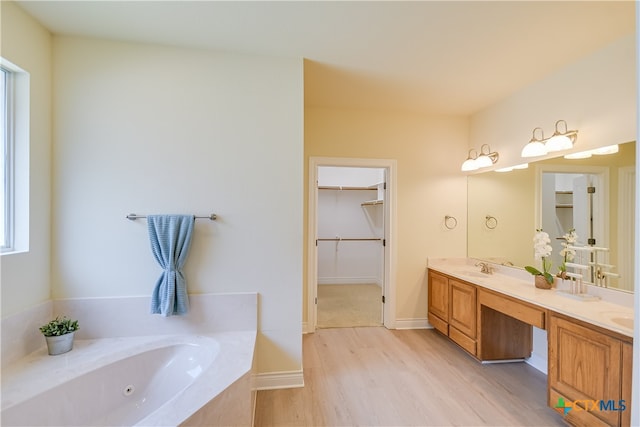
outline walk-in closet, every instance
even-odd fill
[[[317,285],[317,326],[321,328],[364,326],[377,326],[383,324],[384,254],[384,232],[385,168],[319,167],[318,172],[317,235]]]

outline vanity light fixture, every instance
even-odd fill
[[[477,153],[475,149],[470,149],[468,153],[468,157],[467,158],[463,163],[461,167],[461,171],[470,171],[477,170],[478,168],[476,161],[477,157],[478,157]],[[471,153],[473,152],[474,154]]]
[[[555,133],[549,138],[545,138],[542,129],[538,127],[534,128],[532,138],[523,149],[521,153],[521,157],[535,157],[545,155],[551,152],[572,149],[577,137],[578,130],[568,130],[566,120],[558,120],[555,124]],[[536,136],[536,130],[540,131],[541,139]],[[562,123],[564,126],[564,131],[560,131]]]
[[[488,167],[493,165],[498,161],[499,155],[497,152],[491,152],[490,146],[487,144],[483,144],[481,147],[480,153],[476,161],[478,168]],[[486,151],[485,149],[486,146]]]
[[[461,171],[472,171],[477,169],[491,166],[498,161],[499,155],[497,152],[491,152],[490,146],[487,144],[483,144],[480,150],[480,154],[478,155],[475,149],[470,149],[468,154],[468,158],[464,161],[461,167]]]
[[[539,126],[533,129],[531,140],[526,144],[521,153],[521,157],[535,157],[545,155],[548,151],[546,147],[544,142],[545,140],[543,131]],[[536,138],[536,130],[540,131],[541,138]]]
[[[577,137],[577,130],[568,130],[566,120],[558,120],[555,125],[555,131],[553,135],[545,142],[545,147],[547,152],[551,152],[564,150],[571,149]],[[564,132],[559,131],[559,126],[562,122],[564,125]]]

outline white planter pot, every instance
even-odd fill
[[[45,337],[47,343],[48,351],[48,355],[57,355],[65,353],[70,351],[73,347],[73,342],[75,331],[67,334],[59,336],[55,336]]]

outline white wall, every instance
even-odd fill
[[[396,245],[389,250],[397,252],[395,281],[396,289],[394,306],[397,314],[395,320],[417,324],[426,325],[427,311],[427,286],[426,257],[457,257],[466,255],[466,177],[460,173],[461,159],[465,158],[468,139],[467,118],[444,116],[429,116],[396,112],[317,108],[305,108],[305,157],[337,157],[357,159],[393,159],[397,161],[396,193],[397,215]],[[458,221],[458,226],[452,231],[444,226],[444,215],[454,215]]]
[[[54,63],[54,118],[52,286],[54,298],[101,297],[149,295],[160,273],[149,248],[146,220],[128,221],[126,214],[182,213],[203,215],[218,214],[218,221],[198,220],[185,270],[189,293],[259,292],[258,372],[300,371],[301,367],[303,90],[302,61],[214,53],[204,51],[56,36],[53,45]]]
[[[29,132],[30,136],[29,161],[30,176],[26,178],[28,182],[29,192],[28,214],[21,218],[28,217],[29,225],[29,236],[28,252],[1,255],[1,312],[3,318],[34,306],[49,299],[50,295],[50,215],[51,191],[50,187],[51,163],[51,34],[12,2],[2,1],[0,5],[1,9],[1,41],[0,54],[5,58],[30,74],[30,119]]]
[[[342,186],[365,187],[374,186],[380,183],[384,182],[384,169],[374,168],[337,167],[318,167],[318,186]]]
[[[531,139],[533,128],[542,127],[545,137],[552,136],[556,120],[566,120],[569,129],[578,129],[578,138],[573,150],[566,152],[577,152],[608,145],[636,140],[637,122],[637,94],[636,48],[635,37],[631,35],[622,38],[603,49],[527,87],[499,103],[471,116],[469,146],[479,149],[482,144],[490,144],[492,150],[499,152],[500,158],[494,169],[523,163],[520,153],[525,144]]]
[[[318,235],[319,239],[328,238],[384,238],[383,218],[383,205],[370,205],[362,206],[361,202],[377,199],[377,190],[366,191],[338,190],[319,190],[317,210],[318,220]],[[318,284],[376,283],[382,286],[383,282],[384,248],[381,241],[318,241]]]

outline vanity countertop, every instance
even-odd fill
[[[428,268],[500,293],[574,318],[615,332],[628,337],[633,337],[633,329],[620,324],[620,319],[627,321],[635,316],[632,308],[602,299],[594,301],[580,301],[561,294],[557,289],[544,290],[535,287],[533,277],[526,271],[514,268],[501,266],[495,266],[497,271],[491,274],[481,273],[479,267],[475,266],[476,260],[463,258],[447,259],[437,259],[429,258],[428,263]]]

